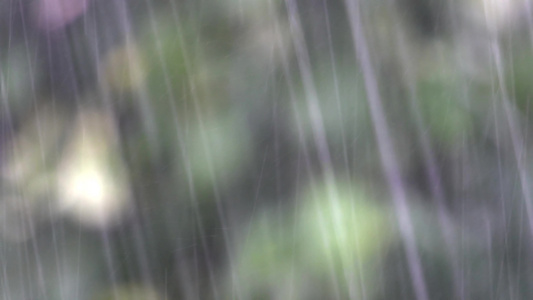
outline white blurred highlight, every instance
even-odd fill
[[[68,216],[89,227],[105,228],[119,221],[131,204],[128,184],[124,162],[122,161],[118,147],[118,134],[111,117],[102,111],[87,110],[81,112],[69,146],[65,155],[59,166],[57,176],[57,188],[59,209]]]
[[[470,0],[465,2],[467,7],[466,11],[472,21],[479,26],[486,29],[491,33],[495,33],[509,28],[516,24],[519,19],[523,16],[525,4],[531,0]]]

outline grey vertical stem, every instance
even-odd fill
[[[435,156],[433,150],[431,138],[423,129],[426,125],[419,107],[415,75],[413,74],[412,67],[409,63],[408,52],[405,38],[402,34],[398,34],[396,43],[404,69],[404,75],[407,79],[407,83],[410,111],[415,122],[419,139],[419,143],[422,151],[422,157],[426,171],[425,171],[430,183],[430,190],[433,202],[437,210],[437,214],[446,247],[447,256],[452,269],[453,285],[455,298],[464,300],[463,289],[463,283],[461,279],[459,260],[456,243],[454,239],[454,229],[453,222],[445,205],[445,194],[438,164]]]
[[[490,42],[491,51],[494,66],[496,70],[497,79],[500,91],[501,102],[507,122],[511,141],[518,170],[522,194],[525,205],[530,233],[533,237],[533,207],[530,188],[529,184],[530,180],[530,176],[525,157],[527,152],[525,142],[517,121],[518,116],[511,102],[504,79],[504,66],[500,48],[500,47],[495,36]]]
[[[425,300],[429,299],[419,254],[416,246],[416,242],[410,213],[407,202],[406,192],[401,177],[397,158],[393,148],[393,144],[386,120],[382,102],[379,92],[375,72],[370,59],[369,51],[365,35],[362,28],[362,24],[360,19],[359,0],[345,0],[347,9],[356,56],[363,73],[368,103],[377,141],[382,166],[391,194],[405,251],[412,283],[417,300]]]

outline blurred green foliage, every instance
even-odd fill
[[[153,0],[68,2],[64,0],[0,1],[0,225],[0,266],[6,276],[0,280],[1,298],[18,299],[414,299],[412,272],[400,234],[391,188],[384,175],[388,163],[378,148],[376,133],[384,133],[371,114],[367,89],[371,79],[356,53],[345,1],[213,0]],[[367,43],[392,149],[399,167],[398,181],[404,191],[430,299],[531,299],[531,238],[527,208],[530,169],[529,108],[533,70],[532,46],[523,40],[532,29],[515,1],[479,1],[405,0],[397,2],[360,0],[362,34]],[[79,6],[45,16],[54,19],[57,29],[39,27],[36,9],[43,3]]]
[[[373,294],[371,284],[378,271],[377,266],[382,258],[383,252],[392,237],[392,227],[388,219],[386,209],[365,193],[362,187],[340,180],[332,182],[318,183],[303,191],[293,211],[283,213],[282,222],[270,211],[253,218],[251,226],[244,231],[241,250],[238,254],[235,269],[230,270],[230,274],[237,277],[237,292],[242,292],[247,299],[277,298],[307,299],[311,297],[325,297],[338,291],[344,297],[362,295],[361,291],[354,293],[352,289],[359,281],[369,284],[366,293]],[[321,286],[322,291],[309,291],[308,286]]]

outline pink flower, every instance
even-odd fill
[[[34,3],[34,11],[37,23],[40,28],[44,30],[51,31],[59,29],[72,22],[85,12],[89,4],[90,0],[39,0]]]

